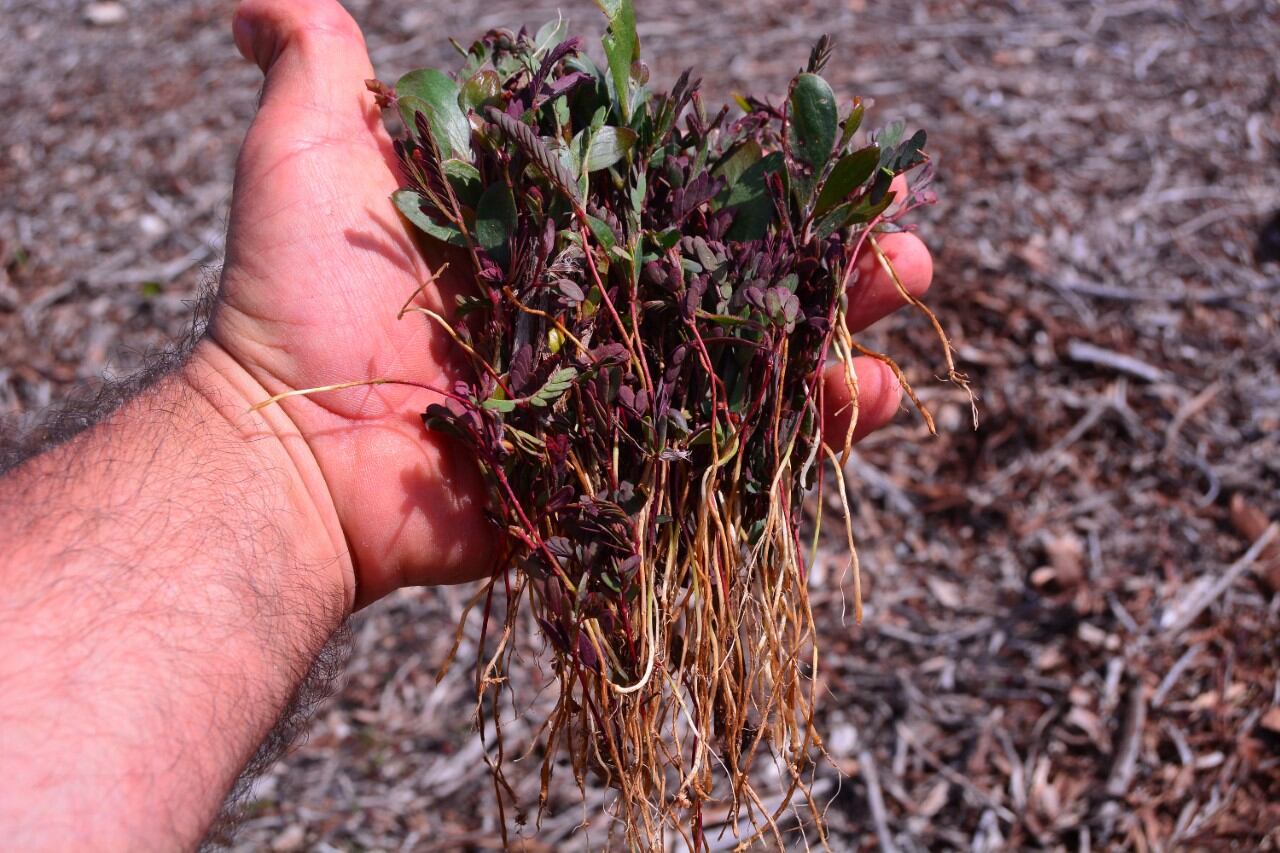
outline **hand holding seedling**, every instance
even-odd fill
[[[555,677],[557,701],[544,724],[540,808],[558,764],[567,759],[577,780],[590,773],[618,792],[609,810],[630,848],[661,849],[673,833],[700,851],[704,803],[720,802],[783,845],[777,820],[798,794],[821,837],[823,824],[805,785],[820,736],[812,726],[820,647],[809,601],[808,562],[819,547],[822,513],[802,531],[808,488],[822,507],[822,466],[829,461],[844,522],[854,619],[861,620],[861,586],[844,467],[853,440],[882,421],[895,398],[881,365],[919,402],[889,354],[868,351],[853,335],[889,301],[909,301],[930,319],[944,347],[948,378],[964,386],[939,322],[904,283],[893,261],[921,262],[902,244],[892,259],[881,244],[915,208],[932,201],[926,134],[894,122],[861,135],[867,105],[840,97],[822,75],[833,54],[830,38],[820,37],[779,103],[737,95],[737,108],[709,109],[688,69],[666,91],[650,85],[631,0],[598,0],[607,22],[600,66],[562,19],[533,30],[493,29],[464,49],[458,69],[423,68],[367,86],[406,126],[393,143],[403,185],[392,195],[396,207],[424,238],[423,257],[434,265],[449,252],[473,277],[451,300],[455,311],[409,305],[454,343],[470,372],[423,412],[426,428],[465,447],[481,472],[501,565],[478,595],[477,729],[496,728],[488,756],[502,813],[525,813],[507,778],[499,710],[512,670],[530,665],[514,653],[531,611]],[[754,768],[769,762],[790,781],[768,814]],[[321,386],[287,394],[330,394]]]
[[[83,434],[30,460],[0,481],[0,585],[0,690],[6,698],[0,725],[0,828],[15,849],[166,849],[192,847],[203,836],[236,777],[292,700],[318,652],[351,611],[403,585],[457,582],[489,575],[497,563],[496,538],[483,512],[485,493],[473,459],[438,434],[424,432],[420,415],[473,369],[442,330],[415,313],[399,319],[406,301],[448,318],[459,294],[474,286],[467,266],[420,242],[388,200],[402,181],[381,115],[363,85],[373,74],[359,30],[335,0],[246,0],[236,12],[235,43],[266,72],[261,108],[246,138],[237,171],[226,263],[209,331],[181,369],[163,376]],[[845,317],[856,332],[905,303],[891,266],[907,291],[919,295],[931,281],[930,256],[914,235],[881,234],[882,258],[864,252]],[[899,384],[883,363],[861,357],[853,362],[861,397],[854,439],[889,421],[899,405]],[[850,411],[847,377],[839,369],[824,377],[827,429],[843,435]],[[284,396],[377,378],[390,383]]]
[[[411,229],[387,202],[402,180],[380,114],[363,86],[373,73],[357,26],[336,2],[252,0],[241,5],[236,24],[237,45],[266,73],[261,109],[245,141],[239,163],[227,261],[210,338],[270,394],[378,377],[448,388],[470,368],[442,330],[414,314],[398,319],[405,302],[430,278]],[[381,385],[294,397],[280,403],[322,473],[336,519],[351,550],[359,602],[368,603],[398,585],[461,581],[489,573],[493,538],[480,515],[481,496],[473,467],[437,435],[424,441],[420,414],[441,396],[428,390],[398,385]],[[857,438],[887,422],[898,408],[900,388],[886,366],[863,357],[855,361],[862,395]],[[866,275],[848,309],[849,325],[857,332],[906,303],[868,250],[861,261]],[[882,236],[881,244],[908,290],[922,294],[932,278],[930,256],[914,234]],[[465,261],[455,261],[436,283],[425,288],[416,300],[437,312],[452,313],[455,295],[469,291]],[[847,417],[848,392],[841,372],[833,368],[828,398],[836,418]],[[437,255],[430,266],[437,270],[447,259]]]

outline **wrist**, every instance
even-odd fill
[[[281,510],[288,520],[286,527],[298,565],[317,567],[322,596],[342,601],[342,615],[350,614],[355,601],[356,585],[353,562],[329,486],[305,436],[282,407],[272,404],[256,410],[252,407],[270,398],[270,393],[216,341],[206,338],[199,342],[178,377],[205,402],[229,426],[235,439],[255,458],[255,464],[280,476],[284,502]]]

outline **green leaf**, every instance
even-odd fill
[[[566,96],[561,95],[555,98],[551,105],[552,111],[554,115],[556,126],[562,127],[571,123],[572,115],[568,100]]]
[[[791,148],[797,159],[809,166],[815,174],[823,169],[830,158],[835,143],[838,121],[835,96],[828,83],[816,74],[806,73],[797,77],[789,99],[788,112],[791,125]]]
[[[589,125],[590,130],[593,132],[597,131],[604,127],[608,119],[609,112],[607,108],[602,106],[597,109],[592,116]]]
[[[474,74],[462,87],[461,94],[463,102],[473,109],[481,106],[491,99],[497,97],[501,90],[501,80],[498,74],[490,69],[483,69]]]
[[[581,168],[582,160],[579,149],[583,147],[585,138],[584,131],[575,136],[570,145],[557,144],[549,140],[552,144],[547,148],[563,167],[564,174],[568,177],[576,175],[581,176]],[[573,185],[581,196],[581,190],[577,181],[573,181]]]
[[[443,171],[460,202],[465,206],[474,209],[478,203],[482,190],[480,173],[475,167],[466,161],[455,159],[448,159],[443,164]]]
[[[678,228],[671,228],[661,232],[651,232],[650,236],[658,248],[663,252],[668,251],[678,243],[682,235]]]
[[[819,218],[814,227],[815,234],[819,239],[823,239],[839,229],[852,225],[871,221],[890,206],[894,199],[891,195],[885,194],[877,199],[869,192],[856,202],[845,202]]]
[[[896,174],[900,174],[910,169],[924,161],[922,150],[927,140],[927,133],[922,129],[900,145],[894,153],[889,168]]]
[[[722,158],[712,171],[713,176],[723,177],[730,188],[736,184],[748,168],[760,160],[763,155],[759,143],[752,139],[748,139],[735,147],[727,157]]]
[[[876,145],[872,145],[843,157],[834,167],[821,188],[815,207],[815,215],[820,215],[832,209],[844,201],[854,189],[866,182],[874,173],[880,161],[880,150]]]
[[[422,207],[426,199],[420,192],[408,189],[401,189],[393,193],[392,198],[394,204],[407,219],[422,232],[438,240],[454,246],[466,247],[466,240],[462,233],[454,225],[437,223]]]
[[[614,248],[616,244],[616,238],[613,229],[606,223],[602,220],[589,214],[586,217],[592,233],[595,238],[606,250],[610,250]]]
[[[639,57],[640,51],[636,28],[635,10],[632,0],[594,0],[608,20],[608,28],[602,40],[620,117],[624,122],[629,123],[631,116],[630,93],[630,82],[632,65]]]
[[[440,149],[443,156],[449,156],[444,153],[447,142],[433,124],[433,108],[422,98],[410,95],[403,95],[397,97],[397,102],[401,116],[411,139],[419,142],[423,141],[414,118],[416,114],[421,113],[427,120],[428,126],[431,130],[431,135]]]
[[[896,196],[886,193],[881,198],[873,200],[871,195],[854,206],[846,224],[848,225],[871,221],[882,213],[894,202]]]
[[[725,208],[736,210],[733,223],[726,233],[726,239],[744,241],[762,238],[773,218],[775,210],[773,201],[770,197],[765,182],[767,175],[781,170],[785,164],[781,152],[773,152],[748,168],[731,190]]]
[[[887,165],[888,161],[892,156],[905,130],[905,122],[901,120],[896,120],[883,128],[875,137],[875,142],[882,150],[882,164]]]
[[[489,410],[504,413],[508,413],[514,411],[517,405],[516,401],[492,397],[482,402],[482,407]]]
[[[645,171],[641,170],[636,175],[635,184],[632,188],[630,193],[634,226],[633,231],[638,230],[640,220],[647,191],[647,177]]]
[[[454,81],[437,69],[425,68],[409,72],[398,80],[395,87],[402,116],[407,127],[414,129],[414,114],[422,111],[444,159],[457,157],[469,160],[471,156],[470,144],[471,128],[469,121],[459,105],[459,89]]]
[[[635,144],[637,135],[632,129],[608,126],[600,128],[592,137],[584,159],[583,168],[588,173],[609,167],[625,157]]]
[[[861,124],[864,115],[865,109],[863,105],[860,101],[855,99],[855,105],[850,114],[845,120],[842,125],[842,131],[840,140],[838,144],[838,150],[843,151],[848,145]]]
[[[887,196],[895,177],[911,169],[925,160],[922,149],[926,141],[926,132],[920,129],[911,138],[892,149],[882,149],[877,173],[869,194],[870,201],[878,203]],[[885,139],[895,143],[902,136],[902,126],[899,121],[883,132],[880,137],[881,145]]]
[[[598,67],[591,60],[584,52],[566,59],[565,67],[570,71],[579,71],[588,75],[590,83],[576,87],[568,99],[573,126],[579,128],[585,126],[594,112],[601,106],[608,107],[610,85],[606,79],[607,75]]]
[[[571,387],[578,375],[578,371],[572,367],[566,367],[554,372],[539,390],[527,398],[532,405],[542,407],[550,405]]]
[[[499,264],[505,264],[507,257],[507,240],[516,227],[517,219],[517,212],[510,188],[504,183],[496,183],[489,186],[480,198],[476,208],[475,238],[478,245],[490,253]]]
[[[821,241],[837,230],[843,228],[847,224],[846,220],[850,218],[853,205],[850,201],[836,207],[832,210],[817,218],[814,225],[814,235]]]

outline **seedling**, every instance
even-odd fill
[[[806,791],[821,742],[812,722],[818,655],[806,576],[806,544],[801,541],[802,500],[830,459],[839,479],[857,417],[838,436],[824,432],[823,365],[837,359],[856,401],[855,343],[844,323],[847,289],[860,285],[854,259],[869,251],[893,274],[875,239],[931,197],[924,131],[905,137],[901,122],[860,137],[865,108],[858,99],[842,103],[821,75],[832,46],[822,37],[779,105],[750,97],[709,113],[688,71],[664,95],[649,88],[630,0],[598,0],[607,17],[603,68],[596,65],[560,20],[531,33],[493,30],[466,49],[457,74],[418,69],[391,85],[369,81],[380,105],[396,110],[408,132],[395,143],[406,186],[394,194],[395,207],[427,237],[429,259],[464,265],[476,283],[447,316],[421,308],[470,358],[475,374],[423,414],[427,429],[449,435],[474,454],[487,482],[491,518],[505,545],[504,563],[481,597],[489,651],[477,667],[478,714],[496,723],[520,608],[531,607],[554,663],[560,696],[544,731],[543,802],[554,766],[566,758],[580,784],[592,774],[617,790],[616,810],[630,847],[656,847],[672,831],[694,850],[704,848],[703,807],[714,799],[781,844],[780,817],[798,791]],[[790,783],[780,806],[767,807],[752,784],[751,767],[762,758],[776,762]],[[500,804],[513,799],[499,726],[499,742],[489,754]],[[862,615],[856,553],[848,533],[856,613]],[[895,197],[890,184],[912,171],[911,189]],[[944,335],[948,377],[959,382]],[[505,612],[494,612],[497,589],[505,590]],[[819,806],[803,797],[819,828]]]

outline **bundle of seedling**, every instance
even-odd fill
[[[491,518],[507,557],[481,598],[487,652],[478,665],[479,714],[500,723],[500,696],[512,659],[521,608],[531,608],[553,662],[559,699],[544,730],[543,799],[556,764],[570,765],[580,785],[594,777],[613,787],[628,846],[653,846],[674,831],[692,848],[704,847],[703,806],[711,800],[728,803],[730,820],[775,835],[783,808],[806,786],[822,744],[813,725],[815,675],[819,662],[806,579],[807,555],[818,541],[818,525],[802,539],[803,500],[828,459],[840,470],[854,431],[824,432],[823,365],[838,359],[857,400],[851,357],[862,350],[844,326],[845,291],[859,283],[854,258],[872,250],[887,265],[874,237],[926,199],[927,166],[906,193],[890,193],[894,178],[927,163],[923,131],[904,139],[900,123],[866,135],[860,101],[841,102],[820,75],[831,51],[824,37],[778,104],[748,97],[709,113],[687,71],[664,95],[649,89],[630,0],[599,0],[608,20],[601,68],[558,21],[533,34],[496,29],[465,50],[461,71],[414,70],[393,85],[369,82],[381,105],[397,109],[407,129],[396,145],[405,183],[393,203],[427,237],[429,262],[464,265],[475,284],[447,316],[421,308],[469,358],[474,374],[424,413],[426,428],[452,436],[477,458],[487,483]],[[768,806],[752,785],[752,766],[763,759],[777,763],[789,788]],[[500,803],[512,799],[500,730],[490,754]]]

